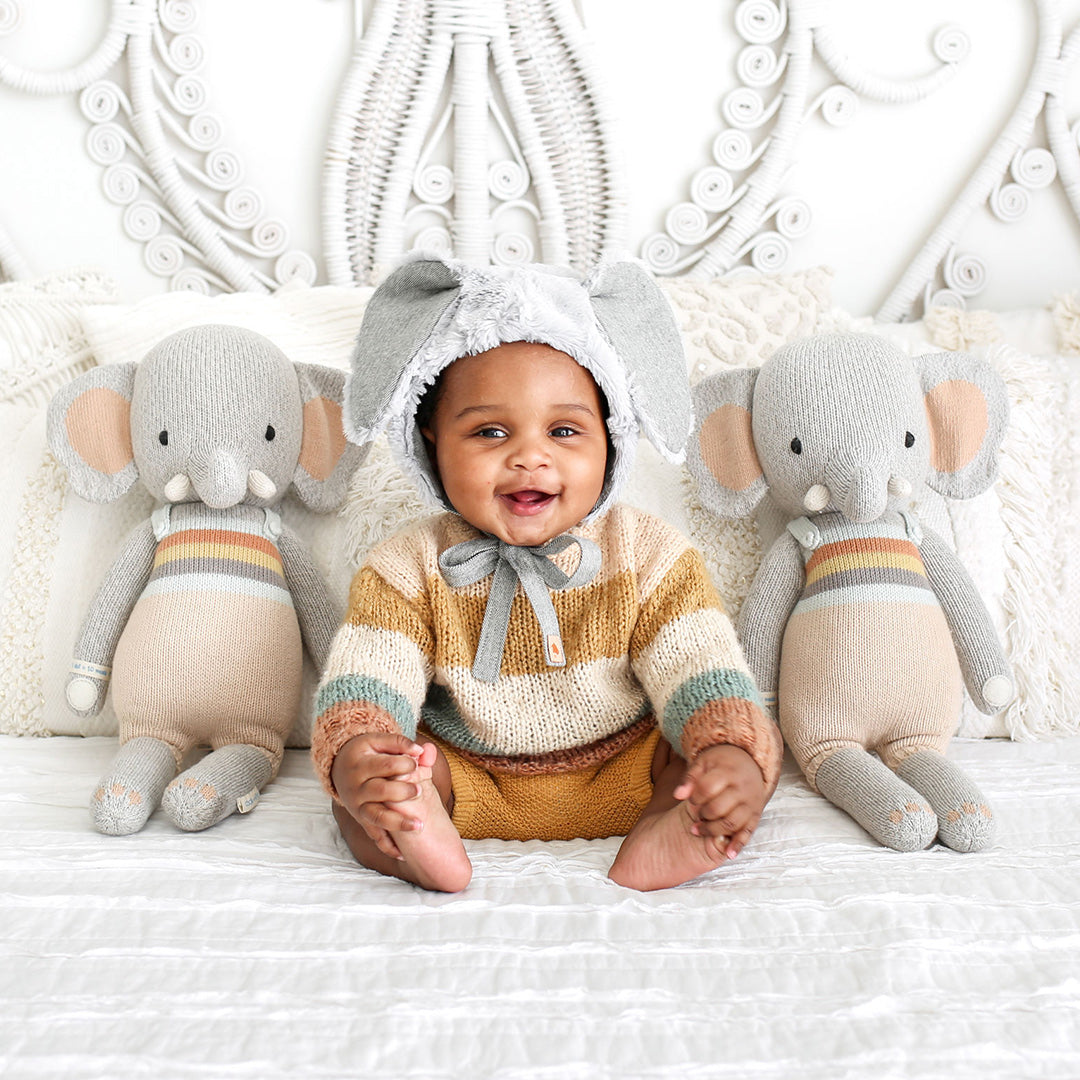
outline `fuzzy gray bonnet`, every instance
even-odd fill
[[[451,510],[429,460],[416,420],[417,404],[440,373],[454,361],[514,341],[542,343],[564,352],[588,370],[607,400],[613,457],[602,492],[590,518],[603,512],[614,503],[632,468],[639,430],[670,462],[681,462],[691,427],[691,403],[681,339],[668,302],[644,267],[629,261],[602,264],[584,279],[567,270],[543,266],[482,267],[418,253],[388,276],[370,298],[357,339],[345,395],[345,429],[350,440],[363,445],[385,432],[391,447],[429,501]]]

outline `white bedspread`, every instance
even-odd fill
[[[283,771],[252,815],[232,818],[203,834],[185,836],[157,818],[138,836],[111,839],[92,832],[85,809],[90,789],[116,748],[113,739],[1,739],[0,744],[0,1075],[9,1078],[361,1078],[365,1080],[670,1078],[977,1078],[1080,1078],[1080,740],[1049,744],[956,742],[955,752],[997,808],[1000,838],[992,851],[961,856],[938,846],[916,855],[885,851],[809,789],[790,765],[753,843],[733,864],[679,889],[640,895],[613,885],[604,877],[617,842],[473,843],[474,883],[460,896],[431,895],[352,864],[303,752],[289,751]]]

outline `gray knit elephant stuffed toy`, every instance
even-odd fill
[[[993,840],[993,813],[971,780],[944,755],[959,722],[964,683],[979,710],[996,713],[1013,697],[1011,672],[985,606],[952,548],[916,518],[911,506],[925,484],[945,496],[969,498],[990,487],[1009,413],[1004,384],[988,365],[964,354],[937,353],[910,359],[882,338],[851,335],[806,338],[779,350],[759,369],[737,369],[718,374],[695,387],[696,428],[687,460],[706,508],[725,519],[749,515],[767,493],[787,524],[765,555],[741,611],[737,630],[765,700],[775,707],[784,737],[811,786],[848,813],[884,846],[907,851],[922,849],[935,839],[962,852],[983,848]]]
[[[303,645],[321,669],[337,624],[322,581],[299,539],[283,525],[276,508],[291,483],[307,506],[326,512],[341,503],[361,451],[345,442],[341,419],[345,372],[290,361],[265,337],[234,326],[208,325],[178,332],[155,346],[142,362],[95,367],[64,387],[49,404],[48,435],[53,454],[68,468],[72,488],[86,500],[111,503],[140,480],[161,503],[150,519],[135,527],[96,594],[76,646],[67,688],[67,702],[79,716],[99,713],[110,683],[122,748],[90,799],[95,828],[114,836],[138,831],[159,803],[176,826],[189,830],[205,829],[236,810],[249,811],[278,768],[300,700]],[[178,777],[176,772],[188,751],[203,744],[213,751]]]

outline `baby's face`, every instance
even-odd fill
[[[515,341],[457,361],[444,371],[442,388],[430,427],[422,431],[433,444],[436,466],[446,495],[459,514],[474,527],[516,546],[538,546],[578,524],[592,509],[601,494],[607,459],[607,437],[600,396],[590,374],[566,354],[546,345]]]

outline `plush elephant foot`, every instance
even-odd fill
[[[917,790],[898,777],[877,759],[862,749],[847,748],[836,751],[820,765],[815,778],[817,788],[828,800],[845,811],[881,844],[898,851],[910,852],[925,849],[938,834],[939,824],[934,812]]]
[[[235,744],[223,747],[211,753],[172,781],[166,790],[162,802],[163,811],[181,830],[198,831],[211,827],[237,810],[241,798],[258,792],[270,779],[272,767],[266,752],[252,745]]]
[[[955,851],[968,852],[984,849],[992,843],[995,830],[993,814],[983,795],[970,779],[953,763],[936,751],[922,750],[911,755],[896,765],[897,774],[926,798],[934,809],[938,819],[938,838]]]
[[[92,796],[89,809],[92,823],[97,830],[108,835],[126,835],[139,831],[159,804],[167,784],[176,772],[176,758],[170,746],[162,741],[148,737],[138,737],[127,742],[122,746],[110,770],[100,781]]]

